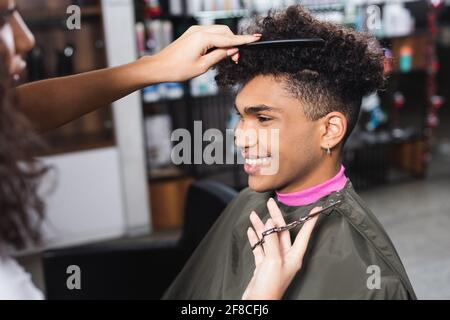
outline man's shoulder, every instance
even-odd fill
[[[371,280],[370,275],[380,273],[382,291],[387,290],[384,294],[385,298],[398,289],[409,292],[411,297],[415,296],[401,261],[389,237],[380,223],[352,188],[342,191],[343,201],[333,211],[329,216],[322,217],[317,226],[315,242],[309,256],[312,269],[325,268],[332,271],[336,280],[328,279],[338,285],[343,286],[357,285],[352,292],[356,292],[358,288],[365,288],[366,282]],[[367,290],[367,294],[379,294],[380,291]]]
[[[390,238],[382,225],[374,214],[366,205],[356,192],[352,189],[348,189],[344,191],[344,202],[336,210],[342,218],[349,226],[352,231],[353,241],[365,242],[369,248],[376,252],[378,256],[386,260],[389,265],[393,264],[394,269],[397,269],[397,264],[401,264],[395,248]]]
[[[344,209],[340,208],[328,216],[321,217],[316,226],[298,278],[292,283],[292,290],[288,296],[289,299],[408,299],[415,298],[414,293],[395,249],[387,246],[388,240],[381,230],[372,228],[368,222],[365,229],[348,219],[346,210],[351,211],[351,208]],[[360,218],[366,214],[363,212],[352,213]]]

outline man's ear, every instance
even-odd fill
[[[320,119],[323,130],[322,131],[322,135],[320,140],[321,148],[325,149],[329,148],[332,149],[338,145],[344,138],[347,131],[347,120],[345,116],[339,112],[335,111],[329,113],[325,116]]]

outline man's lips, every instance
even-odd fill
[[[246,158],[245,159],[245,164],[251,165],[254,166],[259,166],[268,164],[271,160],[271,158],[270,156],[266,156],[264,157]]]
[[[19,74],[25,70],[27,65],[26,61],[20,56],[16,56],[12,59],[11,72],[13,74]]]
[[[261,168],[265,167],[270,165],[272,158],[271,156],[263,156],[259,157],[255,156],[244,156],[245,160],[244,169],[247,174],[255,174],[259,172]]]

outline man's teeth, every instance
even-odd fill
[[[245,163],[249,165],[263,165],[269,163],[271,159],[271,157],[265,157],[263,158],[247,158],[245,159]]]

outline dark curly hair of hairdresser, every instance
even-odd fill
[[[44,204],[37,192],[38,185],[41,177],[47,171],[46,167],[31,157],[31,148],[41,143],[39,139],[34,133],[27,119],[17,110],[15,98],[11,95],[10,84],[10,78],[3,63],[4,59],[0,59],[0,255],[5,254],[10,248],[23,249],[30,245],[35,245],[40,243],[39,225],[44,215]]]
[[[310,120],[317,120],[332,111],[340,111],[346,116],[348,123],[347,137],[352,130],[357,120],[362,97],[382,87],[384,83],[383,68],[383,51],[374,38],[368,34],[360,33],[332,23],[320,21],[315,18],[302,7],[298,5],[293,5],[282,11],[270,11],[266,17],[255,17],[244,32],[249,34],[262,33],[261,41],[294,38],[321,38],[325,40],[324,47],[306,48],[295,47],[256,49],[241,49],[239,63],[235,64],[229,59],[222,61],[218,66],[217,82],[221,87],[242,86],[257,75],[269,75],[282,79],[286,89],[303,103],[305,115]]]

